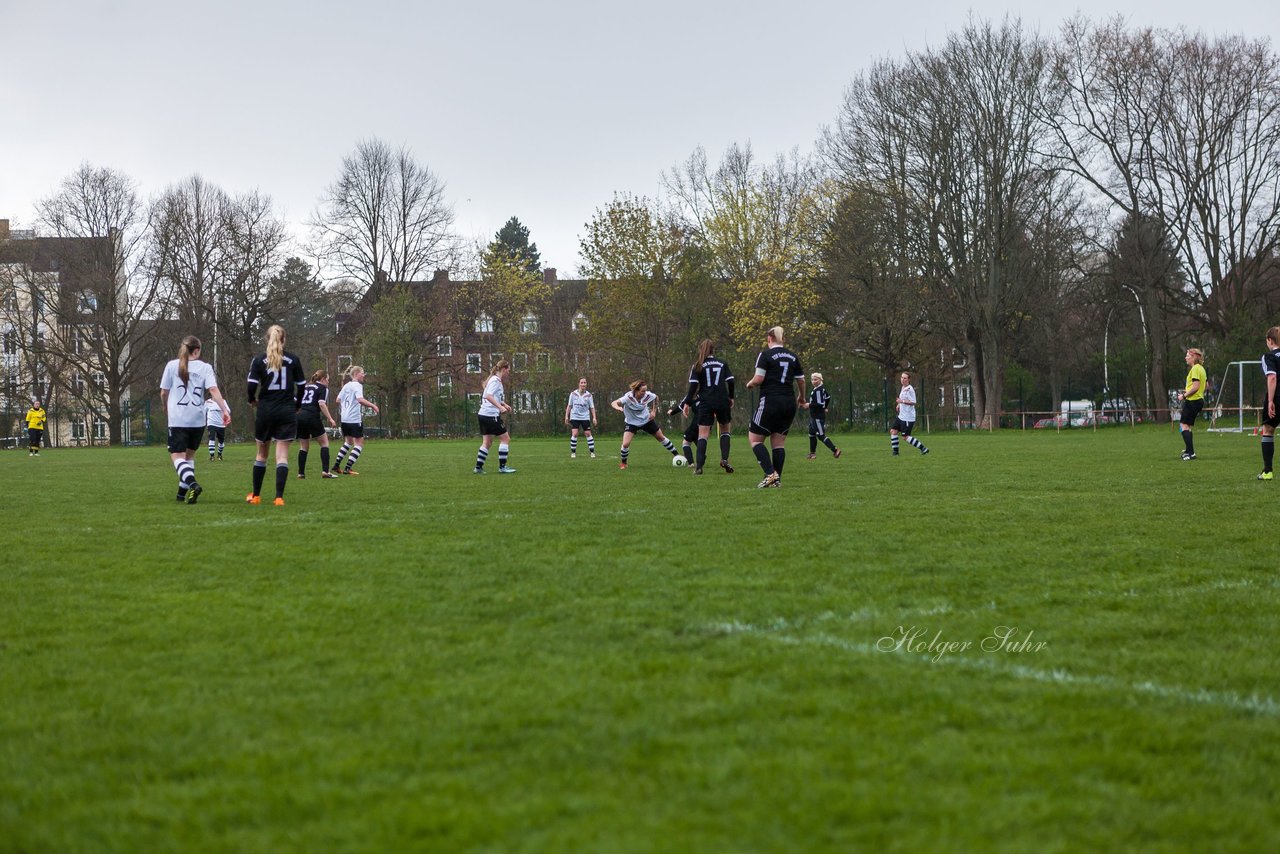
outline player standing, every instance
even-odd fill
[[[832,451],[835,458],[839,458],[842,454],[841,450],[837,448],[827,435],[825,428],[826,412],[831,399],[823,384],[823,377],[821,373],[813,372],[810,377],[813,384],[813,388],[809,395],[808,403],[802,405],[809,411],[810,418],[809,433],[809,453],[807,459],[816,459],[816,448],[819,440]]]
[[[38,398],[33,397],[31,406],[25,416],[25,422],[28,430],[29,446],[29,456],[38,456],[47,419],[47,415]]]
[[[337,455],[332,470],[335,474],[358,475],[352,468],[361,455],[364,442],[363,429],[363,406],[371,407],[377,415],[380,409],[372,402],[365,399],[363,383],[366,373],[362,367],[353,365],[348,370],[349,381],[344,384],[337,397],[340,413],[341,432],[344,442]],[[342,470],[343,459],[349,456],[346,467]]]
[[[916,418],[916,393],[910,382],[910,374],[904,371],[900,376],[901,387],[896,401],[897,413],[890,429],[892,455],[899,455],[899,436],[905,437],[908,444],[918,449],[922,455],[929,453],[929,449],[911,435]]]
[[[765,475],[764,479],[758,484],[759,488],[780,488],[781,473],[785,463],[785,442],[799,405],[805,401],[805,380],[802,366],[798,356],[784,346],[783,327],[776,326],[767,331],[764,350],[757,357],[754,376],[747,383],[748,388],[759,386],[761,390],[758,404],[749,427],[748,437],[750,445]],[[767,439],[772,452],[763,445]],[[796,392],[792,391],[792,383],[796,384]]]
[[[206,401],[206,425],[208,433],[208,443],[209,461],[214,461],[216,452],[216,459],[222,462],[225,443],[226,428],[230,424],[223,416],[222,409],[216,401],[211,399]]]
[[[484,466],[494,438],[498,438],[499,474],[516,473],[515,469],[509,467],[509,431],[501,416],[512,411],[512,407],[505,403],[504,384],[510,373],[510,363],[504,359],[495,364],[491,374],[486,383],[478,413],[478,420],[482,436],[481,446],[478,450],[474,474],[484,474]]]
[[[576,458],[579,431],[585,432],[591,459],[596,458],[594,437],[592,429],[597,423],[597,414],[592,394],[587,389],[587,378],[579,378],[577,389],[569,393],[565,414],[565,424],[571,427],[570,453],[571,459]]]
[[[205,410],[206,395],[220,405],[225,421],[230,422],[230,411],[218,388],[212,367],[199,359],[202,342],[194,336],[186,336],[181,342],[177,358],[168,362],[163,371],[160,385],[162,405],[166,408],[168,423],[168,450],[178,477],[177,501],[195,504],[203,489],[195,479],[194,452],[200,444],[206,421]]]
[[[266,350],[252,360],[247,380],[247,393],[249,405],[257,408],[254,432],[257,449],[252,475],[252,491],[246,498],[246,503],[259,504],[262,485],[265,478],[267,453],[271,441],[275,440],[276,476],[276,496],[273,503],[277,506],[284,506],[283,495],[287,481],[290,444],[297,435],[297,412],[306,382],[305,374],[298,356],[285,351],[285,330],[279,325],[272,325],[267,329]]]
[[[1180,427],[1185,448],[1181,456],[1182,461],[1192,461],[1196,459],[1192,434],[1192,428],[1199,413],[1203,407],[1207,380],[1206,372],[1203,366],[1203,352],[1197,348],[1189,348],[1185,355],[1185,361],[1189,368],[1184,389],[1178,393],[1178,399],[1182,401],[1180,417]]]
[[[1261,427],[1261,450],[1263,462],[1263,471],[1258,476],[1259,480],[1273,480],[1274,435],[1276,427],[1280,425],[1280,386],[1277,381],[1277,375],[1280,370],[1280,326],[1273,326],[1266,333],[1266,344],[1268,351],[1262,357],[1261,362],[1266,384],[1266,412]]]
[[[714,341],[705,338],[699,345],[698,356],[691,368],[686,400],[692,400],[696,395],[698,432],[695,474],[702,475],[707,455],[707,444],[712,425],[717,423],[719,428],[720,466],[726,473],[733,473],[734,469],[729,463],[730,441],[730,428],[734,398],[735,379],[729,366],[714,355]]]
[[[328,374],[326,370],[320,369],[313,373],[310,381],[304,386],[297,418],[300,450],[298,460],[298,479],[304,479],[310,441],[318,438],[321,449],[322,477],[329,480],[338,476],[330,471],[329,438],[321,420],[322,416],[331,428],[337,426],[327,406]]]
[[[624,470],[628,468],[629,446],[636,432],[645,432],[653,436],[675,457],[679,453],[674,445],[662,432],[657,423],[657,395],[648,389],[646,380],[637,380],[630,384],[630,391],[611,403],[612,408],[623,413],[625,425],[620,452],[620,469]]]

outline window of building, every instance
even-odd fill
[[[414,394],[410,396],[410,410],[412,414],[419,415],[423,415],[425,410],[424,405],[424,396],[420,394]]]
[[[503,355],[500,353],[490,353],[490,372],[497,364],[497,363],[503,360]]]
[[[16,292],[12,290],[6,292],[3,298],[3,309],[7,312],[16,312],[18,309],[18,302]]]
[[[75,395],[79,397],[84,395],[86,388],[86,383],[82,374],[78,372],[74,372],[72,375],[72,390]]]
[[[512,366],[514,371],[527,371],[528,357],[526,353],[517,353],[513,355],[513,362]]]
[[[955,403],[957,407],[966,407],[970,406],[970,387],[966,384],[958,384],[953,385]]]
[[[537,316],[533,314],[527,314],[522,318],[521,325],[521,330],[522,334],[529,334],[536,335],[539,331],[539,320]]]
[[[547,352],[541,352],[537,354],[537,370],[545,372],[550,370],[550,354]]]
[[[452,351],[451,336],[440,336],[437,338],[436,355],[442,357],[447,357],[452,355]]]
[[[572,320],[572,327],[574,331],[583,331],[589,329],[589,321],[585,313],[579,311],[574,316]]]
[[[71,429],[71,437],[73,441],[84,441],[86,438],[86,426],[84,420],[80,418],[73,418],[70,423]]]
[[[103,419],[95,417],[93,423],[93,435],[95,440],[106,440],[108,437],[107,422]]]
[[[80,314],[85,315],[95,313],[98,309],[98,300],[96,295],[89,291],[82,291],[78,296],[78,310]]]
[[[352,365],[353,359],[350,354],[338,355],[338,369],[340,374]]]
[[[479,333],[492,333],[494,330],[494,325],[493,318],[486,313],[482,313],[478,314],[475,320],[475,331]]]
[[[408,369],[411,374],[420,374],[423,372],[424,358],[421,354],[413,354],[408,357]]]
[[[482,373],[481,353],[468,353],[466,357],[466,373]]]
[[[452,375],[448,372],[440,372],[438,375],[438,388],[439,392],[442,396],[446,396],[452,394]]]
[[[106,391],[106,380],[105,373],[101,371],[94,371],[92,377],[93,384],[98,391]]]
[[[3,353],[6,355],[16,355],[18,352],[18,345],[19,337],[17,331],[12,328],[6,328],[3,333]]]

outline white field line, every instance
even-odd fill
[[[1245,697],[1237,693],[1163,685],[1149,681],[1135,683],[1098,675],[1080,675],[1058,668],[1047,670],[1005,663],[995,656],[965,657],[955,655],[938,658],[929,654],[877,649],[876,644],[850,641],[822,633],[805,637],[779,633],[791,627],[787,620],[775,620],[765,628],[735,621],[712,624],[707,627],[724,634],[737,634],[765,638],[781,644],[797,646],[805,645],[826,647],[864,656],[897,654],[903,660],[937,666],[950,666],[1008,676],[1020,680],[1051,684],[1097,687],[1197,704],[1214,706],[1280,718],[1280,702],[1269,696],[1254,694]],[[829,619],[828,615],[821,615],[817,620]]]

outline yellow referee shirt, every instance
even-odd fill
[[[28,429],[33,429],[44,430],[46,421],[46,411],[42,408],[30,408],[25,416],[26,424]]]
[[[1186,378],[1185,391],[1185,400],[1199,400],[1203,399],[1207,385],[1207,381],[1205,369],[1199,363],[1191,366]],[[1192,382],[1199,379],[1199,386],[1197,391],[1192,395],[1191,390]]]

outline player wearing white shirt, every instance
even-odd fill
[[[226,427],[230,425],[223,417],[221,406],[215,400],[209,399],[205,403],[206,423],[208,434],[208,444],[209,460],[214,462],[216,450],[216,459],[222,462],[225,445],[225,435]]]
[[[620,469],[624,470],[628,469],[629,446],[636,432],[645,432],[654,436],[674,457],[679,453],[673,443],[664,436],[656,421],[657,415],[657,395],[648,390],[646,380],[637,380],[630,384],[630,391],[611,403],[612,408],[624,414],[625,425],[620,454]]]
[[[179,480],[177,500],[195,504],[203,489],[195,479],[194,452],[200,444],[206,421],[205,406],[206,395],[221,407],[224,422],[230,422],[230,411],[218,388],[212,366],[198,359],[202,343],[194,336],[186,336],[181,342],[177,358],[166,364],[160,383],[162,404],[166,409],[168,420],[168,449]]]
[[[501,416],[512,411],[512,407],[505,403],[504,389],[503,385],[510,373],[510,363],[504,359],[494,365],[491,376],[487,379],[478,413],[478,421],[482,436],[481,446],[478,451],[474,470],[474,474],[485,474],[484,467],[490,448],[495,437],[499,440],[499,474],[515,473],[515,469],[508,467],[510,433]]]
[[[591,459],[596,457],[595,444],[592,428],[597,422],[597,415],[592,394],[587,389],[587,381],[585,377],[579,380],[577,389],[569,393],[565,414],[565,424],[571,427],[570,454],[571,458],[576,458],[579,431],[585,432]]]
[[[366,373],[362,367],[353,365],[348,370],[349,380],[338,393],[337,399],[340,409],[340,417],[341,431],[344,442],[333,464],[332,472],[350,475],[359,475],[352,468],[361,455],[364,442],[363,429],[363,406],[371,407],[376,415],[380,409],[372,402],[365,399],[363,383]],[[346,467],[342,470],[343,459],[349,456]]]
[[[919,449],[922,455],[927,454],[930,450],[911,435],[916,418],[916,393],[910,382],[910,376],[909,372],[903,372],[900,377],[901,387],[896,401],[897,409],[897,414],[890,428],[892,455],[899,455],[899,436],[904,436],[908,444]]]

